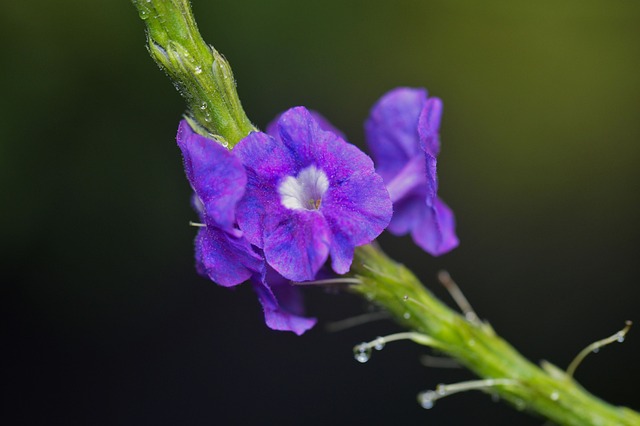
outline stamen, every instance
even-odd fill
[[[475,324],[481,324],[479,318],[462,292],[458,286],[447,271],[443,270],[438,273],[438,279],[446,289],[459,307],[468,321]]]
[[[502,378],[504,379],[492,379],[468,381],[450,385],[440,384],[436,386],[436,390],[430,390],[419,393],[417,397],[418,401],[423,408],[428,409],[432,408],[437,400],[456,393],[472,390],[483,390],[494,387],[501,386],[520,386],[520,384],[517,380]]]
[[[193,227],[207,227],[207,225],[202,223],[195,222],[189,221],[189,225]]]
[[[632,325],[632,321],[626,321],[623,329],[612,335],[604,339],[595,342],[589,345],[585,348],[576,356],[567,369],[566,374],[571,378],[580,364],[590,353],[597,353],[599,349],[616,341],[620,343],[624,342],[625,337]]]

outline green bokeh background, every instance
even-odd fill
[[[391,345],[363,367],[350,358],[350,345],[396,329],[390,324],[374,324],[335,335],[318,328],[300,339],[265,328],[259,307],[249,289],[223,290],[198,277],[193,270],[190,192],[173,138],[185,104],[146,53],[142,21],[128,1],[33,0],[1,2],[0,111],[0,245],[3,309],[6,315],[8,395],[17,401],[4,414],[25,423],[96,424],[357,424],[541,424],[475,393],[440,401],[434,411],[422,411],[414,402],[415,393],[438,384],[472,377],[466,373],[426,369],[418,364],[419,349],[408,343]],[[424,86],[444,100],[439,193],[456,212],[461,247],[436,260],[413,248],[410,240],[382,236],[382,244],[391,255],[412,267],[441,297],[447,296],[434,282],[435,271],[447,267],[481,315],[533,360],[546,359],[565,367],[582,347],[619,329],[627,318],[640,323],[639,265],[640,57],[640,1],[395,1],[193,1],[202,35],[231,61],[246,114],[260,127],[288,106],[303,105],[320,111],[363,148],[362,124],[372,104],[386,91],[399,85]],[[588,389],[610,401],[640,409],[637,390],[640,338],[634,329],[624,345],[607,348],[586,361],[576,375]],[[327,323],[367,309],[356,299],[308,291],[309,312]]]

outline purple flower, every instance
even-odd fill
[[[286,111],[278,120],[278,139],[261,132],[252,133],[237,144],[233,151],[242,161],[248,177],[245,195],[238,203],[237,214],[238,225],[250,243],[263,250],[267,263],[283,276],[294,281],[312,280],[330,254],[333,271],[342,274],[349,271],[355,247],[369,243],[379,235],[389,222],[392,212],[389,196],[381,178],[374,170],[372,161],[365,154],[330,131],[324,131],[306,108],[298,107]]]
[[[394,214],[389,225],[389,231],[396,235],[403,235],[410,232],[415,243],[432,255],[441,255],[455,248],[459,242],[455,232],[455,221],[451,209],[437,196],[438,182],[436,173],[437,159],[440,149],[439,129],[442,110],[442,101],[434,97],[428,98],[426,89],[397,88],[387,93],[375,104],[365,125],[367,140],[377,167],[376,171],[382,176],[394,205]]]
[[[238,202],[244,194],[247,181],[246,173],[239,159],[215,141],[194,133],[188,123],[183,120],[180,124],[177,136],[177,141],[183,155],[186,175],[194,191],[193,204],[205,226],[199,229],[195,241],[196,269],[200,274],[225,287],[238,285],[250,278],[263,307],[267,326],[275,330],[292,331],[299,335],[315,325],[316,319],[303,317],[301,298],[297,289],[269,269],[261,252],[251,245],[236,225],[235,211]]]
[[[243,167],[239,160],[226,149],[216,142],[195,133],[184,119],[178,128],[177,141],[183,155],[186,176],[195,193],[194,204],[205,226],[199,229],[195,242],[197,269],[200,274],[208,276],[212,280],[222,286],[233,286],[244,282],[254,274],[264,269],[264,262],[261,256],[254,251],[239,229],[235,228],[235,208],[240,198],[244,195],[247,178]]]

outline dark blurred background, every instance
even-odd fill
[[[1,280],[4,424],[158,425],[267,424],[296,425],[352,424],[539,425],[544,421],[517,412],[479,392],[446,397],[428,412],[418,407],[414,395],[436,385],[474,378],[469,372],[424,368],[418,361],[424,349],[408,342],[390,344],[363,366],[352,359],[352,345],[398,329],[391,323],[379,322],[335,334],[323,330],[326,323],[368,311],[358,298],[311,289],[305,292],[309,313],[320,318],[320,325],[302,337],[268,330],[251,288],[223,289],[197,276],[193,267],[190,192],[173,138],[185,104],[147,54],[142,21],[128,1],[35,0],[0,2],[0,106]],[[497,1],[221,1],[193,0],[202,35],[231,61],[247,115],[260,127],[285,108],[302,104],[320,111],[362,148],[362,124],[374,100],[398,85],[424,86],[445,101],[440,166],[441,195],[456,211],[461,247],[437,260],[417,250],[408,238],[381,237],[386,252],[410,266],[442,299],[450,300],[433,278],[440,268],[449,269],[481,316],[533,361],[546,359],[564,368],[586,344],[616,332],[628,318],[640,323],[638,245],[640,241],[639,193],[640,129],[640,2],[591,0],[525,2]],[[635,329],[623,345],[615,344],[586,359],[576,375],[586,388],[610,402],[638,408],[640,329]]]

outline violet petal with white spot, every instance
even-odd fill
[[[253,133],[238,143],[234,150],[245,166],[248,178],[246,193],[238,205],[238,224],[250,242],[264,250],[267,261],[286,278],[299,281],[312,279],[331,253],[334,270],[339,273],[347,272],[352,260],[354,247],[372,242],[387,225],[392,213],[391,203],[381,177],[375,173],[372,161],[363,153],[331,132],[322,130],[311,114],[302,106],[285,111],[278,121],[278,139],[262,133]]]

